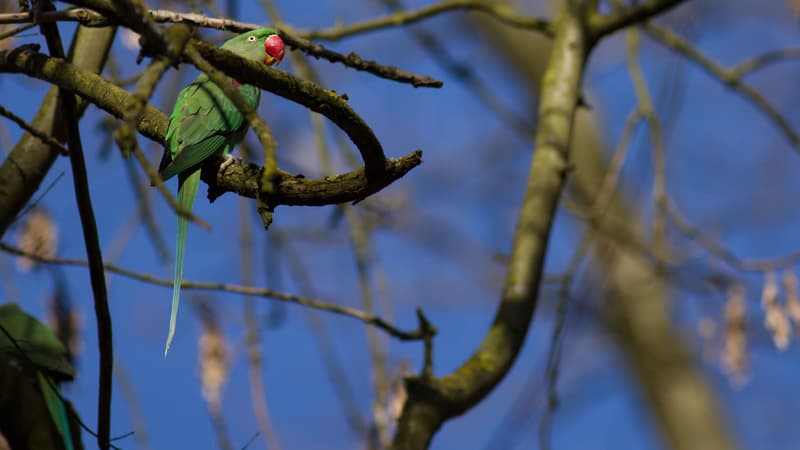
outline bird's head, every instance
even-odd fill
[[[284,53],[284,43],[275,30],[268,28],[261,28],[245,33],[239,35],[225,42],[222,47],[235,53],[247,59],[255,61],[261,61],[268,65],[278,64],[283,59]]]

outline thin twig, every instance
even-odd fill
[[[0,34],[0,41],[14,36],[28,30],[36,27],[38,23],[32,23],[1,33]]]
[[[382,329],[389,334],[403,341],[420,340],[425,338],[424,330],[417,329],[410,331],[405,331],[392,325],[380,317],[367,314],[362,311],[305,297],[267,289],[223,283],[197,282],[182,280],[181,287],[185,290],[207,290],[228,292],[268,298],[296,304],[353,318],[362,322]],[[87,261],[78,259],[54,258],[43,257],[0,242],[0,250],[20,256],[25,256],[41,263],[77,266],[88,266]],[[104,264],[104,269],[117,274],[144,282],[171,288],[173,284],[173,280],[164,279],[122,268],[112,264]]]
[[[292,34],[288,26],[284,24],[281,36],[286,44],[316,58],[322,58],[335,63],[340,63],[346,66],[360,71],[364,71],[385,79],[409,84],[415,87],[439,88],[443,86],[443,82],[428,76],[418,75],[393,66],[383,65],[375,61],[363,59],[353,51],[346,55],[333,51],[322,45]]]
[[[593,14],[590,18],[589,23],[592,33],[597,40],[621,29],[635,24],[644,22],[650,18],[658,15],[684,2],[686,0],[651,0],[623,8],[619,8],[615,12],[605,15]]]
[[[329,40],[333,41],[359,34],[388,28],[401,26],[417,22],[448,12],[460,10],[481,12],[506,24],[516,28],[538,31],[549,37],[553,36],[552,24],[548,20],[535,17],[527,17],[505,4],[495,4],[480,0],[446,0],[416,10],[395,12],[386,16],[350,25],[341,25],[319,30],[298,31],[297,34],[307,39],[318,40]]]
[[[140,53],[136,61],[139,63],[145,54],[154,55],[163,54],[166,49],[166,44],[160,32],[152,23],[146,13],[148,10],[143,0],[111,0],[115,10],[124,20],[127,26],[140,35],[139,41],[142,48]]]
[[[248,373],[251,395],[251,402],[261,435],[267,448],[273,450],[278,450],[282,448],[270,416],[262,372],[263,370],[258,318],[253,298],[246,295],[243,299],[243,307],[247,353]],[[239,207],[241,266],[241,278],[243,284],[251,286],[254,282],[254,255],[253,234],[250,220],[250,202],[240,198]]]
[[[599,188],[598,193],[593,199],[591,209],[591,216],[598,218],[602,217],[608,209],[619,181],[620,173],[630,147],[629,144],[638,126],[641,122],[642,112],[637,108],[630,113],[626,119],[620,139],[613,153],[607,169]]]
[[[800,48],[788,48],[786,49],[778,49],[766,52],[745,61],[731,68],[730,71],[735,78],[741,78],[755,71],[760,70],[769,65],[783,61],[800,58]]]
[[[386,417],[383,412],[388,390],[385,362],[385,346],[373,328],[366,328],[367,342],[372,364],[371,369],[375,392],[372,407],[373,429],[367,434],[368,448],[387,448],[390,439]],[[344,204],[340,206],[347,220],[350,232],[351,244],[357,272],[363,310],[369,314],[374,314],[374,303],[370,272],[370,267],[372,259],[368,233],[361,217],[351,206]],[[334,173],[333,163],[326,139],[324,125],[318,115],[309,112],[309,116],[314,132],[318,158],[324,174]],[[292,60],[300,76],[322,86],[319,76],[301,55],[292,54]],[[266,0],[264,2],[270,17],[278,20],[280,16],[272,1]]]
[[[79,115],[75,94],[70,90],[59,88],[59,95],[65,116],[66,138],[68,144],[70,161],[73,174],[73,184],[87,253],[97,326],[99,354],[98,411],[97,442],[100,449],[108,449],[110,445],[110,427],[113,363],[113,349],[112,326],[108,303],[102,259],[96,222],[91,202],[85,161],[78,124]],[[64,59],[65,55],[57,26],[53,24],[41,24],[40,28],[45,37],[52,57]],[[40,0],[33,15],[55,9],[51,1]]]
[[[655,215],[653,223],[653,238],[655,250],[661,254],[666,250],[666,204],[667,200],[665,174],[665,145],[661,123],[655,111],[642,69],[639,63],[638,57],[639,33],[637,29],[631,28],[626,33],[628,68],[631,76],[638,104],[638,109],[647,122],[653,154],[654,168],[653,196],[655,207]]]
[[[287,73],[238,57],[232,53],[197,40],[191,45],[197,45],[203,57],[213,64],[237,74],[239,81],[268,90],[309,108],[327,117],[344,131],[360,152],[366,166],[360,175],[362,184],[359,190],[366,191],[369,195],[391,183],[390,164],[385,158],[381,143],[367,124],[347,103],[346,99],[333,92],[321,88],[308,81],[296,78]],[[48,57],[36,51],[36,47],[29,45],[6,51],[0,51],[0,71],[19,72],[69,88],[117,117],[122,117],[122,106],[130,94],[97,76],[81,70],[59,59]],[[148,105],[138,127],[142,134],[163,144],[167,120],[163,113]],[[406,157],[406,162],[420,163],[421,152]],[[294,187],[302,187],[303,181],[294,178],[290,184]],[[286,204],[276,195],[269,200],[277,204]],[[234,185],[240,185],[248,180],[239,179]],[[228,182],[233,182],[232,177],[222,177]],[[352,197],[341,201],[351,201],[360,199]]]
[[[111,25],[109,19],[91,10],[84,8],[70,8],[70,9],[51,11],[43,13],[37,18],[38,23],[50,23],[62,21],[73,21],[89,27],[99,27]],[[33,15],[31,12],[22,12],[20,13],[6,13],[0,14],[0,24],[27,23],[31,23],[35,26]]]
[[[413,27],[408,30],[421,48],[429,54],[433,62],[446,72],[455,80],[465,86],[466,90],[474,95],[503,122],[507,124],[525,139],[532,139],[534,135],[535,125],[503,103],[492,87],[481,79],[476,73],[474,64],[459,61],[448,49],[441,38],[421,27]],[[393,0],[382,1],[397,14],[401,14],[405,11],[401,2]]]
[[[0,115],[7,117],[9,119],[15,123],[21,128],[46,143],[54,147],[60,154],[65,156],[69,154],[68,149],[52,136],[38,130],[21,118],[0,105]]]
[[[145,188],[139,177],[135,168],[135,163],[130,159],[125,161],[126,170],[131,186],[136,196],[139,206],[139,216],[155,248],[160,261],[164,264],[169,260],[170,252],[166,243],[159,229],[153,212],[152,203],[150,196],[150,190]]]
[[[310,309],[306,311],[306,315],[312,335],[318,347],[319,353],[328,376],[344,412],[346,422],[358,437],[368,437],[370,427],[359,411],[359,403],[353,387],[348,377],[344,366],[338,357],[327,327],[326,320],[316,311]],[[314,282],[302,260],[298,254],[282,236],[278,236],[274,233],[269,233],[275,254],[279,253],[285,256],[288,273],[298,286],[302,286],[307,295],[314,296]]]
[[[190,220],[207,231],[211,230],[211,226],[205,221],[179,205],[176,198],[167,188],[165,183],[156,170],[147,159],[134,139],[129,145],[128,149],[136,158],[142,168],[148,176],[150,180],[156,187],[175,213]],[[125,128],[120,128],[118,132],[124,132]]]
[[[713,77],[747,99],[771,121],[785,136],[792,145],[795,151],[800,152],[800,136],[793,128],[787,119],[760,93],[740,79],[740,73],[735,69],[725,69],[703,54],[693,45],[673,31],[651,23],[646,23],[642,26],[656,41],[682,55],[689,61],[696,64]]]
[[[442,86],[442,82],[427,76],[414,74],[398,68],[363,59],[358,55],[352,52],[346,55],[334,51],[308,40],[304,36],[291,34],[284,31],[280,35],[288,45],[316,57],[321,58],[359,70],[368,72],[385,79],[410,84],[416,87],[430,87],[437,88]],[[50,23],[58,21],[76,21],[87,26],[104,26],[120,21],[117,10],[103,0],[87,1],[76,0],[71,2],[93,9],[82,8],[66,11],[55,11],[40,18],[40,22]],[[262,26],[257,24],[235,21],[228,19],[213,18],[194,13],[182,13],[166,10],[148,10],[145,16],[154,22],[162,23],[167,22],[188,24],[240,33],[253,30]],[[28,13],[14,13],[10,14],[0,14],[0,23],[25,23],[34,20]],[[137,31],[149,29],[138,21],[133,23],[126,20],[125,22]],[[148,49],[148,55],[159,49]],[[162,42],[158,40],[150,43]],[[102,14],[108,14],[107,18]]]
[[[680,212],[674,204],[668,201],[667,208],[668,218],[685,237],[696,242],[710,254],[733,268],[747,272],[772,272],[784,269],[789,269],[800,263],[800,252],[794,252],[780,257],[769,259],[747,259],[741,258],[723,246],[715,239],[690,223]]]
[[[595,235],[592,230],[586,229],[580,243],[574,252],[566,268],[559,287],[558,302],[555,313],[554,325],[551,334],[547,363],[545,371],[547,399],[545,409],[539,423],[539,435],[540,449],[545,450],[550,450],[550,435],[552,419],[559,405],[557,386],[560,370],[563,345],[566,327],[567,313],[571,296],[572,284],[583,261],[594,239]]]
[[[134,440],[138,449],[143,450],[150,450],[151,448],[143,411],[139,402],[131,376],[118,359],[115,363],[114,368],[114,372],[121,394],[125,398],[125,402],[128,406],[128,413],[132,422]]]

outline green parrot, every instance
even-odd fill
[[[249,127],[243,116],[222,91],[205,74],[201,74],[179,94],[171,115],[165,141],[165,149],[159,168],[160,176],[166,180],[178,174],[178,203],[184,210],[191,211],[199,185],[202,161],[215,155],[228,157],[234,145],[243,139]],[[284,43],[275,30],[267,28],[261,28],[237,36],[225,42],[221,47],[248,59],[263,62],[268,65],[279,63],[284,55]],[[168,353],[175,330],[183,268],[188,219],[179,215],[177,236],[173,294],[169,328],[165,351],[165,358]],[[257,108],[260,98],[260,90],[254,86],[242,84],[231,78],[230,83],[238,89],[250,107]],[[232,157],[223,167],[232,162]]]
[[[60,443],[67,450],[82,448],[78,437],[74,432],[68,412],[70,408],[62,399],[58,383],[74,379],[75,372],[67,357],[67,351],[52,330],[22,310],[15,304],[0,305],[0,387],[0,410],[10,411],[15,410],[20,414],[9,416],[0,421],[0,428],[9,427],[2,431],[14,448],[61,448],[55,444]],[[52,423],[56,438],[49,434],[50,424],[43,419],[30,420],[38,410],[36,406],[26,403],[40,397]]]

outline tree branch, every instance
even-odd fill
[[[552,24],[548,20],[535,17],[526,17],[507,5],[490,3],[483,0],[447,0],[411,11],[399,11],[386,16],[350,25],[336,26],[320,30],[298,31],[298,34],[307,39],[335,41],[358,34],[414,23],[448,12],[460,10],[481,12],[507,25],[518,28],[538,31],[549,37],[553,36]]]
[[[184,279],[181,284],[181,288],[185,290],[201,290],[220,291],[268,298],[296,304],[353,318],[372,326],[378,327],[394,337],[404,341],[417,340],[423,340],[436,332],[429,324],[422,325],[417,329],[409,331],[399,329],[380,317],[368,314],[359,310],[313,299],[273,290],[225,283],[197,282],[188,281]],[[0,241],[0,250],[16,255],[28,257],[41,263],[60,265],[79,266],[88,266],[87,261],[75,259],[44,257],[34,253],[27,252],[4,243]],[[108,271],[143,282],[171,288],[173,284],[173,279],[164,279],[122,268],[113,264],[106,263],[103,267]]]
[[[463,413],[485,397],[506,374],[515,360],[524,341],[536,305],[546,250],[552,222],[568,169],[568,151],[574,116],[579,100],[580,85],[590,44],[582,9],[573,2],[566,2],[558,19],[553,49],[545,76],[539,108],[540,122],[536,139],[536,149],[514,238],[513,248],[503,291],[493,324],[477,351],[457,370],[443,378],[415,377],[407,379],[408,398],[399,421],[392,447],[397,450],[426,448],[436,431],[447,419]]]
[[[380,144],[361,118],[336,94],[277,70],[260,68],[256,65],[240,77],[243,83],[263,77],[256,85],[267,86],[274,90],[292,89],[290,96],[304,101],[329,118],[334,117],[341,127],[350,130],[349,134],[357,139],[367,163],[366,167],[347,173],[316,180],[305,179],[301,176],[292,176],[279,171],[276,191],[268,201],[274,205],[320,205],[360,200],[384,188],[421,163],[422,152],[418,150],[400,159],[385,159]],[[122,118],[125,111],[124,106],[133,100],[131,94],[96,75],[82,70],[62,60],[44,55],[35,51],[35,47],[29,45],[0,52],[0,72],[19,72],[69,89],[118,118]],[[260,169],[247,166],[246,171],[240,164],[233,164],[220,176],[209,174],[208,167],[219,168],[219,160],[206,165],[204,179],[208,182],[213,181],[223,191],[233,191],[246,197],[255,198]],[[140,133],[156,142],[163,143],[168,121],[165,115],[150,105],[145,105],[137,126]],[[277,76],[278,82],[273,85],[268,77]],[[240,58],[228,61],[235,65]],[[227,62],[228,55],[223,54],[221,58]],[[216,198],[220,192],[215,192],[211,198]]]
[[[215,66],[230,74],[236,74],[237,80],[243,83],[248,83],[300,104],[327,117],[344,131],[360,151],[368,176],[380,176],[384,169],[384,156],[381,144],[365,121],[354,112],[347,103],[347,97],[320,87],[312,82],[300,79],[282,71],[240,57],[228,51],[202,41],[192,41],[202,56]]]
[[[682,55],[689,61],[698,65],[711,76],[740,94],[749,101],[771,121],[782,132],[793,147],[795,151],[800,152],[800,135],[793,128],[789,122],[764,96],[749,85],[741,81],[741,76],[744,72],[740,68],[725,69],[703,54],[695,47],[678,34],[666,28],[650,23],[645,23],[643,27],[651,37],[663,45]]]
[[[267,200],[271,206],[287,205],[296,206],[319,206],[349,202],[357,202],[379,191],[404,175],[422,162],[422,151],[416,150],[401,158],[387,158],[384,164],[385,169],[383,177],[378,180],[369,180],[363,167],[347,173],[329,176],[319,179],[308,179],[301,175],[293,175],[281,170],[277,171],[276,189]],[[209,192],[209,200],[213,201],[222,193],[230,191],[249,198],[256,198],[259,192],[259,181],[262,168],[255,164],[246,164],[236,160],[226,168],[223,173],[219,173],[219,166],[224,160],[220,158],[208,162],[203,168],[201,178],[214,188]]]
[[[0,168],[0,235],[1,237],[37,189],[57,157],[51,146],[40,141],[27,132],[18,142]],[[69,59],[78,67],[89,72],[99,72],[103,66],[115,32],[114,28],[89,29],[81,26],[77,29],[70,52]],[[57,106],[57,89],[53,88],[46,95],[36,115],[30,123],[33,127],[61,141],[64,136],[61,122],[63,118],[55,114]],[[81,114],[85,106],[85,102],[80,108]]]
[[[132,20],[126,16],[122,17],[115,6],[103,0],[74,0],[69,2],[84,7],[71,10],[53,11],[45,14],[37,19],[41,23],[60,21],[76,21],[87,26],[100,26],[123,23],[132,29],[151,37],[144,40],[146,55],[156,54],[163,50],[163,43],[143,19]],[[427,76],[414,74],[398,68],[363,59],[354,52],[344,55],[307,40],[301,35],[292,35],[286,32],[281,32],[281,36],[288,45],[303,51],[314,57],[321,58],[359,70],[371,73],[382,78],[413,85],[415,87],[430,87],[437,88],[442,86],[442,82]],[[163,23],[167,22],[187,24],[241,33],[262,27],[257,24],[235,21],[228,19],[212,18],[194,13],[182,13],[166,10],[148,10],[144,17],[155,22]],[[27,23],[33,20],[32,14],[27,13],[0,14],[0,23]]]
[[[73,184],[88,261],[97,327],[99,359],[97,429],[97,444],[102,449],[110,449],[110,428],[113,366],[113,348],[112,325],[108,303],[108,298],[98,233],[89,190],[88,178],[78,122],[80,116],[76,98],[73,92],[63,87],[59,87],[60,112],[65,116],[65,133],[73,177]],[[41,24],[40,29],[45,36],[50,54],[57,58],[66,58],[59,31],[55,24]],[[34,12],[54,10],[54,6],[51,1],[40,0]]]
[[[593,14],[590,18],[589,23],[591,27],[592,35],[598,40],[623,28],[643,22],[668,10],[684,2],[686,0],[651,0],[645,2],[636,4],[626,8],[622,8],[612,13],[605,15]]]
[[[43,142],[53,147],[63,156],[67,156],[69,153],[67,148],[63,146],[60,142],[51,135],[45,133],[38,130],[28,123],[23,119],[0,105],[0,115],[5,117],[12,121],[24,130],[37,138]]]

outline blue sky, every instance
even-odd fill
[[[440,69],[403,29],[393,29],[329,44],[333,48],[445,80],[441,90],[416,89],[319,61],[312,61],[328,88],[347,93],[351,105],[372,127],[391,157],[422,147],[425,163],[376,197],[371,205],[389,209],[388,225],[371,236],[377,265],[388,280],[387,293],[378,302],[390,303],[394,322],[403,328],[415,328],[414,308],[421,306],[440,332],[435,341],[436,372],[442,375],[457,367],[476,347],[492,318],[505,268],[492,256],[508,252],[533,146],[490,113],[468,89]],[[775,258],[800,247],[800,217],[797,211],[799,156],[780,132],[739,95],[645,37],[641,49],[644,72],[660,113],[672,113],[667,132],[667,187],[683,214],[742,257]],[[170,289],[108,275],[116,357],[133,384],[152,448],[211,448],[216,445],[197,375],[197,342],[201,324],[190,302],[199,297],[211,302],[236,357],[224,391],[223,409],[234,447],[240,448],[259,430],[251,409],[243,345],[244,327],[241,296],[214,292],[184,292],[174,346],[166,360],[162,352],[169,317]],[[613,343],[592,317],[575,316],[568,325],[559,389],[563,401],[552,422],[553,449],[660,449],[660,437]],[[270,411],[284,449],[359,448],[360,439],[349,430],[302,308],[257,298],[265,366],[263,374]],[[717,358],[703,359],[703,367],[720,396],[731,425],[746,448],[792,448],[800,445],[800,436],[791,420],[800,403],[794,384],[800,370],[796,344],[779,353],[763,329],[758,301],[762,275],[732,273],[746,283],[752,317],[750,382],[732,390]],[[448,422],[436,436],[431,448],[538,448],[539,419],[545,405],[543,370],[552,326],[553,290],[545,288],[528,341],[511,373],[486,400],[465,415]],[[286,254],[275,254],[259,224],[254,203],[246,202],[254,236],[256,286],[268,286],[360,309],[358,280],[345,221],[330,225],[335,208],[278,208],[271,233],[316,230],[329,239],[322,243],[294,241],[290,244],[311,275],[311,287],[293,281]],[[689,2],[708,6],[712,12],[680,10],[666,23],[692,39],[701,51],[728,66],[768,50],[798,46],[797,19],[786,2],[714,2]],[[137,204],[118,151],[112,147],[105,159],[97,126],[105,113],[90,107],[81,125],[101,243],[107,256],[115,241],[126,243],[115,262],[126,268],[170,279],[171,264],[162,264],[141,224],[128,239],[120,238]],[[185,279],[240,283],[239,234],[240,200],[229,193],[211,205],[200,194],[194,209],[214,230],[189,229]],[[635,101],[624,57],[624,40],[615,36],[602,43],[593,54],[583,87],[594,107],[590,113],[608,150],[615,145],[624,121]],[[428,21],[422,27],[437,33],[460,61],[480,61],[472,67],[499,99],[521,114],[529,114],[524,82],[511,72],[492,42],[474,30],[464,30],[457,13]],[[80,376],[64,390],[88,425],[96,423],[97,342],[88,272],[81,268],[63,268],[70,296],[83,320],[83,348],[76,366]],[[281,166],[311,176],[322,175],[307,112],[302,107],[265,93],[260,111],[276,135]],[[367,414],[371,403],[370,362],[363,325],[351,319],[323,314],[329,338],[355,390],[361,414]],[[59,226],[59,256],[85,258],[67,159],[59,158],[42,186],[65,174],[41,202]],[[385,13],[376,2],[299,2],[277,1],[286,22],[303,29],[361,20]],[[648,133],[639,129],[622,173],[622,189],[643,215],[652,215],[652,164]],[[793,61],[778,63],[746,78],[796,126],[800,98],[793,87],[800,65]],[[722,295],[685,287],[672,296],[681,329],[698,355],[704,343],[693,332],[697,315],[721,319]],[[20,298],[10,299],[12,288],[0,290],[0,301],[19,301],[26,310],[41,317],[55,285],[49,272],[18,273],[10,257],[0,255],[18,287]],[[0,74],[0,103],[30,120],[47,85],[15,74]],[[546,272],[556,274],[564,267],[579,239],[577,223],[563,210],[557,217]],[[388,341],[390,373],[407,361],[415,371],[421,360],[421,344]],[[132,430],[130,405],[115,382],[112,413],[113,435]],[[171,70],[154,96],[154,104],[166,113],[172,106],[168,86],[187,82],[196,73],[184,66],[179,73]],[[158,194],[152,194],[160,232],[173,249],[175,216]],[[675,235],[675,247],[697,256],[684,271],[727,270]],[[135,51],[125,47],[118,36],[113,52],[126,76],[136,72]],[[267,23],[257,2],[241,2],[238,20]],[[530,399],[521,419],[504,421],[510,407],[519,398]],[[140,143],[156,164],[161,152],[142,137]],[[15,142],[21,134],[11,123],[3,122],[8,142]],[[37,33],[27,33],[17,43],[44,42]],[[124,448],[137,448],[131,436],[117,443]],[[13,243],[18,230],[12,229],[2,240]],[[74,27],[61,24],[62,35],[69,36]],[[260,437],[249,448],[267,448]],[[346,170],[342,158],[337,156],[337,170]]]

